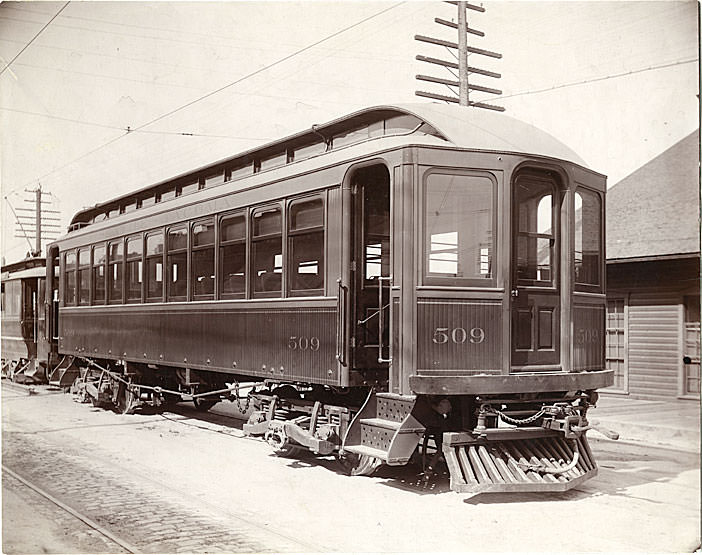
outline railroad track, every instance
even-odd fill
[[[35,484],[20,475],[3,464],[2,469],[3,473],[12,477],[36,493],[76,519],[82,522],[111,543],[115,544],[128,553],[140,553],[137,549],[125,540],[117,536],[85,515],[67,505]]]
[[[3,434],[3,471],[105,537],[122,550],[133,553],[174,552],[329,552],[330,548],[296,538],[282,530],[209,502],[201,497],[145,474],[138,468],[124,468],[104,454],[95,451],[81,452],[80,448],[53,443],[45,434],[17,431]]]

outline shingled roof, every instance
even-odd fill
[[[607,193],[607,259],[611,262],[620,260],[657,258],[675,255],[700,254],[700,175],[699,171],[700,147],[699,129],[689,135],[610,188]]]

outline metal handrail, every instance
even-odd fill
[[[342,285],[342,280],[338,278],[337,282],[338,286],[337,309],[337,330],[336,345],[337,349],[336,358],[341,365],[346,366],[346,361],[345,357],[346,351],[346,328],[347,306],[346,287]]]
[[[383,357],[383,347],[384,349],[383,341],[384,319],[384,314],[386,306],[383,305],[383,281],[388,281],[389,302],[390,300],[390,290],[389,286],[391,281],[391,276],[378,276],[379,307],[378,316],[379,314],[378,345],[378,363],[392,363],[392,357],[386,358]],[[388,308],[390,305],[390,301],[387,306]]]

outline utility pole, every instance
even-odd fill
[[[450,102],[469,107],[475,107],[497,111],[505,111],[504,107],[470,100],[470,90],[493,94],[502,94],[501,90],[476,84],[469,81],[472,74],[500,79],[502,74],[469,65],[468,56],[472,54],[498,59],[502,59],[502,54],[474,47],[468,45],[468,34],[483,37],[484,32],[469,27],[467,19],[467,10],[485,13],[485,8],[462,0],[447,2],[458,7],[457,22],[435,18],[436,23],[456,30],[458,34],[458,41],[454,42],[421,35],[415,35],[415,39],[421,42],[444,47],[450,51],[456,50],[457,63],[417,54],[416,59],[420,61],[440,66],[449,71],[455,79],[448,79],[425,75],[416,75],[417,80],[445,85],[454,94],[450,96],[423,91],[414,91],[417,96]],[[458,87],[458,95],[451,87]],[[458,70],[457,76],[452,70]]]
[[[5,198],[14,213],[18,227],[15,231],[15,237],[25,238],[31,244],[30,239],[34,239],[34,249],[30,251],[30,256],[37,257],[41,255],[42,247],[42,241],[49,241],[57,238],[60,230],[60,223],[59,211],[45,208],[45,205],[51,205],[51,201],[44,201],[42,196],[50,194],[42,191],[40,183],[35,189],[25,189],[25,193],[32,193],[34,198],[24,198],[24,202],[35,204],[33,208],[25,208],[19,207],[15,210],[9,203],[9,199]]]

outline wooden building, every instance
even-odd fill
[[[609,189],[607,199],[607,280],[608,294],[606,359],[608,367],[615,370],[615,385],[605,391],[643,399],[700,399],[700,393],[700,141],[698,129]]]

